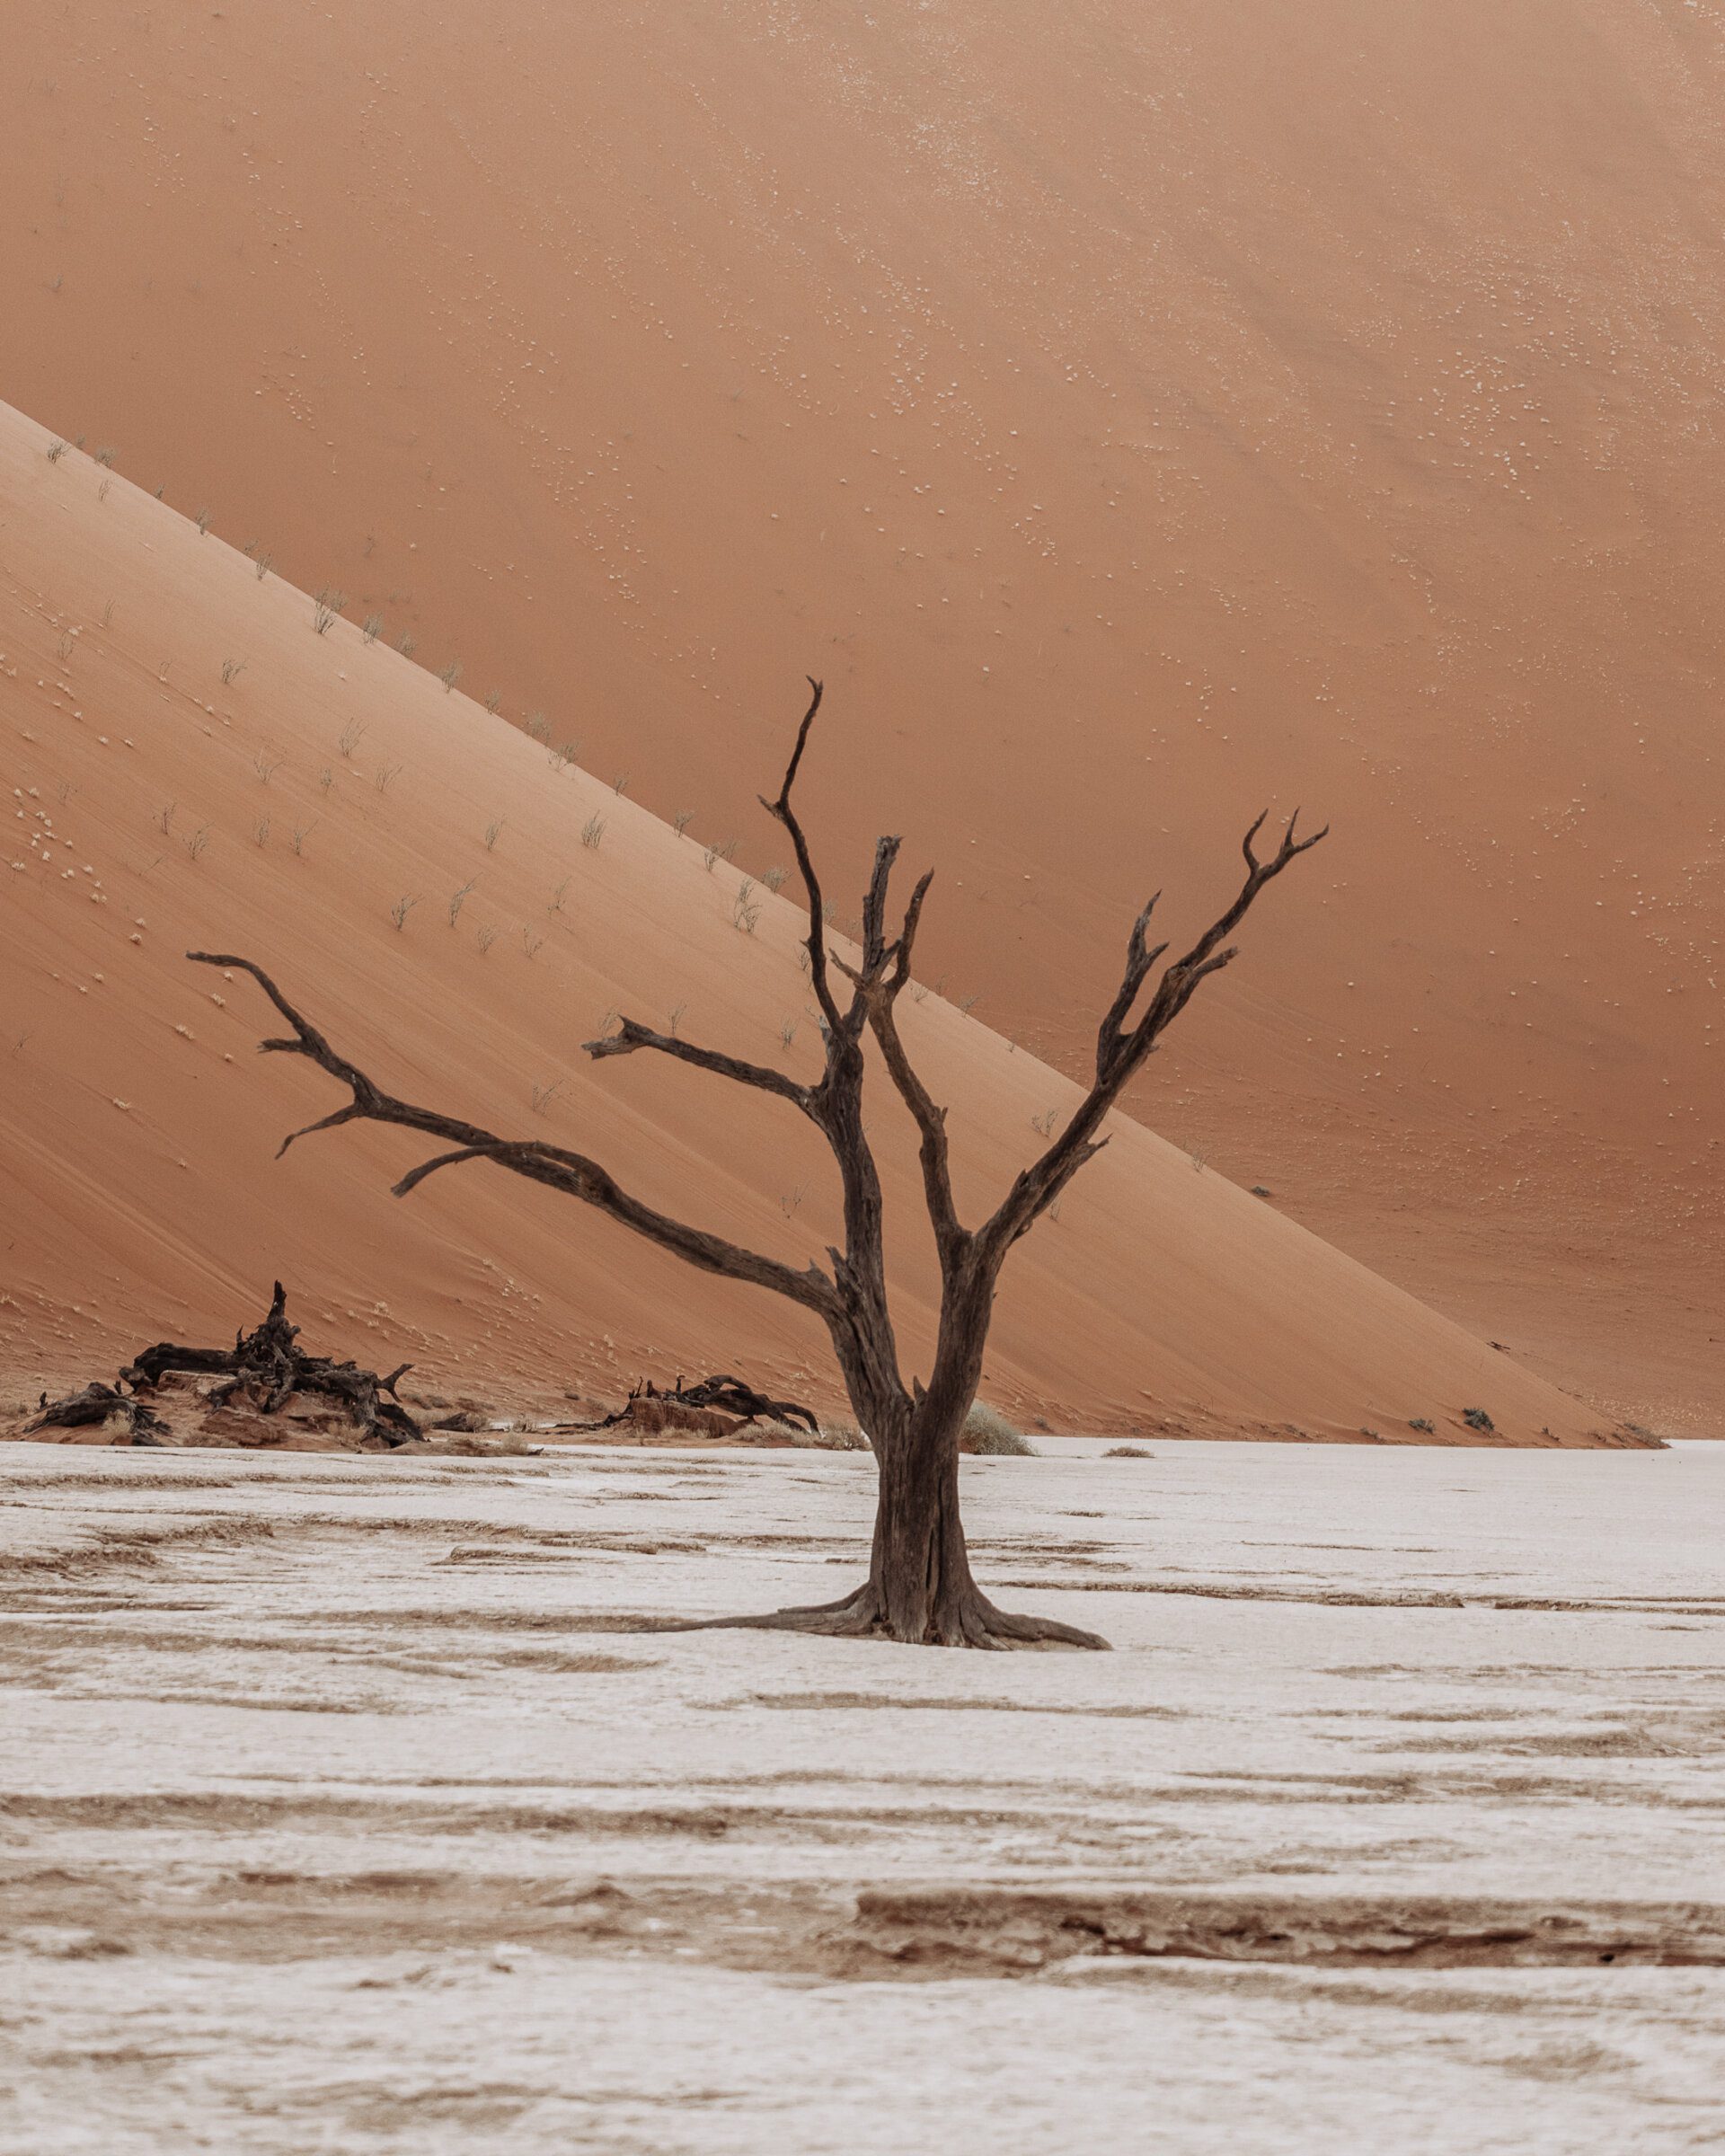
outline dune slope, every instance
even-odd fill
[[[1724,926],[1713,524],[1724,473],[1713,374],[1725,328],[1725,33],[1714,5],[1320,0],[1302,7],[1076,0],[1060,16],[978,0],[889,10],[772,0],[567,8],[526,0],[408,13],[373,0],[327,9],[85,11],[22,0],[10,9],[1,395],[127,469],[309,589],[335,585],[511,716],[581,743],[587,765],[712,839],[753,832],[753,790],[775,753],[788,676],[824,672],[849,715],[809,787],[852,863],[886,822],[951,865],[927,960],[1000,1029],[1075,1072],[1122,917],[1157,883],[1199,902],[1245,809],[1303,800],[1336,823],[1317,898],[1263,930],[1260,962],[1191,1019],[1177,1087],[1160,1076],[1137,1111],[1420,1294],[1641,1419],[1717,1429],[1725,1402],[1715,1289],[1725,1266],[1718,968]]]
[[[623,1387],[639,1373],[728,1367],[831,1398],[824,1341],[788,1304],[688,1272],[583,1207],[474,1167],[394,1201],[387,1186],[417,1155],[398,1132],[338,1130],[273,1160],[279,1135],[340,1103],[315,1070],[252,1051],[270,1016],[255,985],[185,963],[189,947],[254,957],[334,1039],[387,1084],[505,1129],[575,1137],[650,1200],[787,1258],[818,1254],[836,1232],[831,1181],[813,1135],[777,1104],[646,1057],[590,1065],[577,1049],[621,1009],[734,1052],[807,1070],[814,1054],[795,909],[605,783],[560,758],[96,462],[0,411],[0,715],[8,777],[0,1003],[7,1015],[0,1100],[0,1364],[20,1379],[89,1374],[156,1336],[222,1339],[283,1277],[316,1340],[456,1389]],[[987,1390],[1009,1409],[1071,1427],[1414,1438],[1413,1418],[1462,1437],[1461,1410],[1483,1406],[1508,1442],[1582,1441],[1601,1418],[1122,1116],[1108,1150],[1022,1250],[1001,1304]],[[909,1009],[907,1036],[937,1097],[951,1103],[960,1205],[975,1215],[1039,1144],[1031,1121],[1075,1098],[1068,1082],[932,993]],[[932,1267],[907,1120],[883,1091],[876,1110],[908,1367],[930,1342]],[[840,690],[813,764],[857,726]],[[1295,923],[1316,899],[1290,875],[1275,895]],[[779,753],[800,708],[788,680]]]

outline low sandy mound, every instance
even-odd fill
[[[825,1339],[789,1304],[689,1272],[585,1208],[476,1166],[446,1173],[403,1202],[387,1188],[421,1154],[397,1132],[340,1129],[274,1159],[280,1136],[341,1104],[326,1079],[292,1059],[254,1054],[272,1016],[252,982],[185,963],[188,949],[234,950],[263,963],[327,1033],[395,1089],[504,1129],[577,1139],[650,1202],[786,1259],[805,1262],[838,1236],[832,1179],[814,1134],[778,1104],[650,1057],[592,1066],[578,1051],[621,1011],[800,1074],[817,1067],[796,908],[599,781],[553,755],[172,510],[9,411],[0,416],[0,719],[9,781],[0,994],[7,1026],[0,1102],[0,1216],[6,1222],[0,1355],[29,1395],[120,1363],[143,1339],[226,1339],[280,1277],[309,1332],[374,1369],[407,1362],[450,1389],[557,1383],[620,1398],[642,1371],[745,1369],[765,1391],[818,1401],[829,1382]],[[1467,1439],[1464,1410],[1484,1410],[1499,1442],[1583,1441],[1599,1418],[1123,1117],[1108,1147],[1008,1268],[986,1389],[1016,1420],[1108,1430]],[[1070,1083],[931,993],[906,1010],[908,1044],[951,1117],[960,1209],[979,1213],[1042,1143],[1036,1125],[1075,1100]],[[908,1121],[883,1088],[875,1105],[907,1367],[924,1362],[932,1333],[932,1269]],[[1316,888],[1292,876],[1273,896],[1289,918],[1314,906]],[[756,870],[785,867],[763,823]],[[785,733],[798,714],[794,676],[785,682]],[[1179,1072],[1178,1036],[1157,1062]]]

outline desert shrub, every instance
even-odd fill
[[[972,1405],[965,1419],[960,1440],[960,1450],[981,1456],[1037,1456],[1035,1447],[996,1409],[978,1399]]]
[[[1134,1445],[1121,1445],[1108,1448],[1102,1456],[1108,1458],[1149,1459],[1155,1456],[1144,1448]]]

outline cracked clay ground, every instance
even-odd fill
[[[588,1451],[438,1462],[0,1447],[0,2156],[602,2152],[610,2156],[1091,2151],[1513,2152],[1725,2151],[1725,1605],[1718,1560],[1725,1446],[1582,1454],[1162,1445],[1140,1459],[1067,1439],[1039,1459],[966,1462],[977,1572],[995,1598],[1101,1629],[1113,1654],[948,1655],[755,1633],[655,1630],[653,1621],[832,1597],[856,1575],[870,1512],[869,1462],[850,1455]]]

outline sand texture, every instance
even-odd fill
[[[9,773],[0,1001],[8,1016],[0,1114],[0,1206],[10,1233],[0,1295],[0,1357],[21,1390],[102,1376],[159,1338],[219,1344],[257,1320],[278,1277],[311,1347],[444,1385],[625,1391],[640,1373],[739,1369],[783,1397],[833,1396],[826,1336],[780,1299],[693,1273],[585,1207],[481,1166],[451,1171],[400,1201],[388,1186],[420,1157],[411,1133],[338,1129],[274,1160],[279,1137],[341,1105],[339,1087],[297,1059],[253,1053],[275,1018],[255,984],[184,961],[190,948],[251,955],[382,1083],[506,1132],[579,1143],[662,1208],[801,1264],[839,1236],[835,1177],[818,1136],[784,1106],[648,1056],[592,1065],[579,1050],[621,1011],[801,1075],[819,1068],[798,910],[586,771],[567,764],[343,618],[317,632],[314,600],[75,450],[50,462],[40,426],[0,411],[0,711]],[[1007,1412],[1104,1429],[1413,1440],[1418,1418],[1465,1442],[1464,1410],[1485,1409],[1499,1443],[1584,1442],[1608,1423],[1122,1115],[1106,1149],[1008,1268],[985,1389]],[[978,1217],[1043,1142],[1035,1123],[1078,1097],[1069,1082],[933,993],[906,1005],[907,1038],[951,1118],[960,1206]],[[929,1351],[935,1280],[909,1118],[882,1086],[874,1112],[908,1366]],[[1284,915],[1315,903],[1298,865],[1271,894]]]
[[[1714,0],[1502,7],[1491,0],[1314,0],[1302,6],[1074,0],[1058,13],[968,0],[868,9],[792,0],[442,6],[94,9],[12,0],[0,256],[9,297],[0,394],[313,590],[331,586],[518,725],[535,714],[600,778],[760,869],[772,860],[755,804],[805,670],[832,684],[831,730],[807,782],[849,913],[873,835],[894,827],[942,873],[924,941],[929,979],[1063,1070],[1079,1072],[1132,910],[1162,886],[1177,928],[1208,915],[1246,815],[1297,801],[1332,817],[1333,844],[1128,1104],[1146,1124],[1605,1409],[1702,1435],[1721,1427],[1721,829],[1716,511],[1725,483],[1715,372],[1725,333],[1725,20]],[[237,614],[181,638],[180,601],[133,666],[205,701],[218,660],[253,654],[234,723],[272,694],[260,632]],[[464,853],[420,897],[421,937],[472,864]],[[420,814],[426,761],[401,748],[403,819]],[[661,959],[659,1005],[713,1016]]]
[[[1697,2152],[1725,2134],[1725,1869],[1721,1869],[1720,1447],[1592,1454],[1175,1445],[1116,1460],[1101,1441],[1052,1440],[1048,1457],[965,1464],[978,1574],[1000,1600],[1102,1629],[1109,1656],[952,1654],[643,1626],[833,1594],[861,1565],[873,1478],[854,1456],[640,1454],[426,1463],[26,1451],[0,1455],[0,1626],[6,1740],[0,1776],[0,2147],[5,2156],[550,2151],[795,2156],[942,2145],[968,2156],[1169,2144],[1197,2156],[1396,2147],[1435,2156]]]

